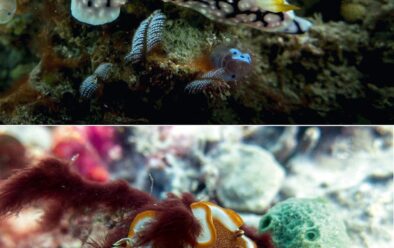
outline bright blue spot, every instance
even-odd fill
[[[232,48],[231,47],[230,52],[232,55],[232,59],[241,61],[246,63],[251,64],[251,57],[248,53],[244,53],[244,54],[239,51],[239,50],[235,48]]]
[[[236,56],[240,55],[241,53],[238,49],[234,48],[231,48],[230,51],[232,53],[233,57]]]

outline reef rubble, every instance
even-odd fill
[[[151,0],[133,0],[123,5],[118,19],[105,25],[93,26],[79,22],[70,15],[70,0],[49,0],[44,2],[25,0],[19,0],[16,14],[9,22],[0,26],[0,58],[9,62],[0,64],[0,123],[38,123],[42,124],[61,123],[98,123],[102,124],[143,123],[340,123],[388,123],[394,120],[392,112],[394,95],[391,77],[387,77],[393,64],[393,44],[394,2],[387,0],[339,0],[331,1],[300,0],[292,2],[302,7],[298,14],[311,20],[313,24],[309,32],[301,35],[289,35],[262,31],[214,22],[195,11],[172,4]],[[249,51],[253,58],[253,69],[248,77],[238,82],[219,94],[188,94],[183,88],[209,68],[207,58],[214,47],[222,44],[231,45],[245,51]],[[145,64],[137,66],[125,64],[123,60],[128,51],[133,34],[141,21],[160,8],[167,17],[161,46],[150,53]],[[98,86],[96,96],[87,102],[79,96],[79,88],[84,79],[103,62],[114,64],[111,78]]]

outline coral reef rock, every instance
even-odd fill
[[[268,207],[278,192],[284,179],[284,171],[282,168],[270,153],[256,146],[236,144],[223,144],[213,151],[211,157],[213,163],[207,166],[216,168],[219,172],[218,183],[211,185],[217,189],[217,194],[218,198],[224,206],[234,209],[244,211],[261,212]]]

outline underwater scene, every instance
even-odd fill
[[[306,126],[302,127],[212,126],[145,126],[123,127],[101,126],[13,126],[1,126],[0,134],[0,248],[121,248],[319,248],[390,248],[393,243],[393,162],[394,157],[393,142],[394,127],[385,126],[365,127],[326,127]]]
[[[394,90],[392,72],[394,65],[394,0],[149,0],[0,0],[0,124],[176,124],[180,123],[247,124],[325,124],[365,124],[394,123]]]

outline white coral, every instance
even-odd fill
[[[120,7],[126,3],[126,0],[71,0],[71,10],[72,16],[81,22],[93,25],[100,25],[111,22],[117,19],[120,13]]]

